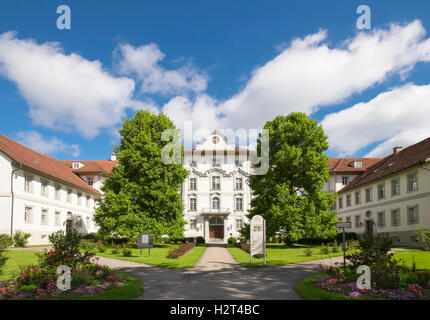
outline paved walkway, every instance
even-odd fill
[[[319,263],[330,264],[341,260],[341,257],[278,267],[255,268],[243,268],[233,258],[223,244],[209,244],[195,268],[187,269],[167,269],[121,260],[99,257],[99,263],[104,264],[137,277],[144,283],[145,288],[144,295],[138,298],[147,300],[156,299],[212,300],[227,299],[274,299],[301,299],[294,291],[294,286],[298,281],[307,276],[320,271]]]

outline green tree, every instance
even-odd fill
[[[266,220],[266,233],[268,237],[281,233],[285,238],[286,244],[290,245],[302,238],[313,237],[329,238],[336,234],[336,215],[328,209],[333,205],[336,196],[327,192],[322,191],[323,183],[329,180],[327,157],[324,152],[328,149],[327,137],[318,122],[302,113],[292,113],[286,116],[278,116],[271,121],[266,122],[264,129],[269,130],[269,169],[266,175],[253,175],[250,179],[250,184],[254,197],[251,202],[250,218],[255,215],[262,215]],[[261,134],[257,144],[257,154],[261,155]]]
[[[99,225],[101,233],[107,236],[134,238],[141,232],[146,231],[157,239],[166,233],[171,237],[182,237],[185,223],[182,217],[183,211],[183,205],[180,193],[180,187],[189,172],[179,163],[165,164],[161,158],[162,151],[173,139],[166,141],[162,137],[164,131],[168,129],[178,132],[170,119],[162,113],[156,115],[146,110],[137,112],[132,119],[127,119],[119,131],[121,138],[120,145],[114,148],[119,159],[119,163],[106,180],[102,189],[104,195],[95,214],[95,221]],[[179,157],[183,151],[181,146]]]

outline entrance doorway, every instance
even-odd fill
[[[224,237],[224,219],[221,217],[211,217],[209,220],[209,238],[212,239],[223,239]]]
[[[373,232],[373,220],[367,220],[366,222],[365,229],[367,233],[372,234]]]

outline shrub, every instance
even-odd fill
[[[7,234],[0,234],[0,246],[7,248],[8,247],[12,246],[14,244],[13,237]]]
[[[196,243],[194,242],[191,242],[180,245],[178,248],[171,249],[168,253],[167,258],[170,259],[174,259],[178,258],[183,255],[196,246]]]
[[[245,238],[247,240],[251,239],[250,238],[250,224],[246,224],[246,222],[241,229],[240,228],[239,232],[241,236],[241,238]]]
[[[229,243],[227,244],[236,245],[237,241],[238,240],[234,237],[229,237],[227,242]]]
[[[196,236],[196,240],[197,244],[204,244],[205,242],[205,241],[204,237],[200,236],[198,236],[197,238]]]
[[[195,237],[186,237],[185,240],[185,242],[195,242]]]
[[[87,264],[90,260],[93,254],[88,252],[81,253],[79,249],[80,249],[80,239],[79,234],[76,230],[72,229],[67,235],[61,230],[53,233],[49,235],[49,239],[53,246],[52,249],[44,253],[40,257],[40,262],[41,266],[53,266],[66,265],[73,269],[78,263]]]
[[[313,249],[310,247],[307,248],[306,247],[304,251],[305,255],[306,256],[312,256],[313,252]]]
[[[419,240],[423,242],[424,248],[422,249],[426,250],[430,250],[430,229],[419,229],[421,230],[417,230],[415,233]]]
[[[122,250],[122,254],[124,257],[128,257],[132,256],[132,250],[128,248],[123,248]]]
[[[335,253],[339,251],[339,246],[336,240],[335,241],[332,248],[332,252]]]
[[[8,258],[4,256],[4,251],[5,247],[1,246],[0,247],[0,276],[2,273],[2,268],[5,264]]]
[[[320,253],[323,254],[329,254],[329,247],[324,244],[321,244],[321,248]]]
[[[111,251],[111,254],[115,255],[119,254],[119,250],[117,248],[113,248]]]
[[[26,246],[28,242],[28,238],[32,237],[30,233],[25,233],[19,230],[17,230],[13,236],[14,244],[17,247],[24,247]]]

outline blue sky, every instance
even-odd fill
[[[359,1],[125,1],[99,1],[5,0],[0,3],[0,96],[2,112],[0,120],[1,133],[60,159],[106,159],[119,139],[115,132],[125,117],[130,117],[139,107],[165,111],[180,127],[184,120],[193,119],[193,128],[257,128],[277,114],[286,114],[292,111],[303,111],[322,122],[330,139],[329,156],[384,156],[394,146],[414,143],[430,135],[430,129],[421,121],[430,115],[430,107],[427,103],[430,48],[427,33],[430,29],[430,4],[426,1],[397,2],[380,0],[370,3]],[[372,30],[356,30],[357,6],[367,4],[371,7]],[[56,9],[62,3],[71,7],[72,30],[58,30]],[[355,41],[359,49],[345,49],[344,41]],[[292,41],[302,39],[301,48],[292,47]],[[98,83],[97,88],[87,89],[93,83]],[[312,34],[320,40],[308,40]],[[281,91],[283,83],[286,88],[285,96]],[[326,57],[324,47],[330,51]]]

